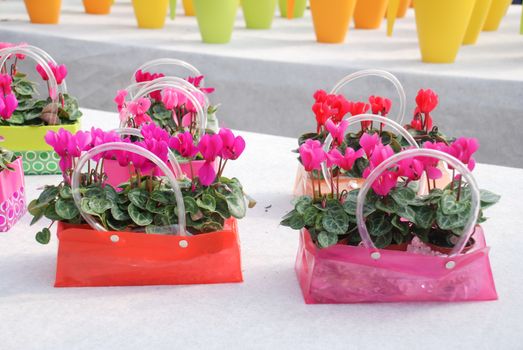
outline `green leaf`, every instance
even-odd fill
[[[62,217],[62,219],[68,220],[72,220],[80,214],[78,209],[72,199],[67,199],[59,198],[56,203],[55,206],[55,210],[58,215]]]
[[[395,213],[398,209],[398,204],[391,198],[387,197],[380,200],[376,201],[375,205],[376,209],[385,212],[389,214]]]
[[[53,221],[58,221],[62,220],[62,217],[56,213],[55,206],[54,204],[49,204],[46,208],[44,213],[45,217]]]
[[[323,231],[319,233],[317,238],[319,245],[321,248],[325,248],[334,245],[338,243],[338,236],[337,234],[325,231]]]
[[[481,205],[482,209],[485,209],[499,202],[501,196],[486,190],[480,190],[480,197]]]
[[[302,196],[298,198],[295,203],[295,208],[299,213],[303,215],[306,209],[310,207],[312,204],[312,198],[309,196]]]
[[[160,214],[165,212],[166,206],[162,204],[151,199],[150,198],[147,202],[146,207],[145,209],[151,213]]]
[[[392,190],[391,190],[390,194],[397,204],[401,206],[403,205],[407,205],[412,201],[415,199],[416,195],[415,191],[408,187],[397,187]]]
[[[41,204],[45,204],[49,203],[57,197],[59,193],[59,188],[55,186],[46,186],[44,190],[40,195],[37,201]]]
[[[323,228],[330,233],[338,235],[341,235],[346,233],[348,229],[349,225],[349,218],[347,214],[341,205],[337,208],[332,208],[327,211],[323,216],[322,220]]]
[[[392,244],[392,234],[385,234],[376,238],[376,239],[374,242],[375,246],[380,249],[386,248]]]
[[[150,225],[153,221],[153,214],[149,212],[143,211],[135,205],[134,204],[130,204],[128,209],[129,211],[128,212],[133,222],[137,225],[141,227],[144,227]]]
[[[101,214],[110,209],[113,207],[113,203],[110,201],[104,198],[91,198],[89,201],[89,205],[92,210],[93,211],[98,214]]]
[[[406,206],[400,205],[397,207],[396,214],[398,215],[402,218],[409,220],[411,222],[416,223],[415,218],[416,220],[416,212],[410,206],[404,205]]]
[[[422,207],[418,207],[415,211],[415,221],[416,225],[422,228],[426,229],[432,227],[435,221],[436,217],[436,210],[429,206],[426,206]]]
[[[204,193],[201,198],[198,198],[196,202],[198,207],[213,212],[216,210],[216,201],[214,197],[209,194]]]
[[[399,216],[395,215],[394,215],[391,221],[391,224],[403,234],[407,234],[409,231],[409,226],[407,222],[403,222],[401,221]]]
[[[457,214],[466,210],[469,203],[468,201],[456,201],[456,198],[453,193],[449,193],[447,192],[441,197],[440,202],[440,206],[444,214],[449,215],[453,214]]]
[[[50,240],[51,236],[51,233],[49,229],[48,228],[44,228],[36,234],[35,238],[37,242],[38,242],[41,244],[48,244]]]
[[[197,213],[200,212],[200,210],[195,199],[191,197],[184,197],[185,212],[193,215],[199,214]]]
[[[436,221],[439,227],[443,230],[451,230],[456,229],[465,225],[467,221],[470,214],[470,203],[467,203],[467,209],[458,214],[446,214],[443,212],[441,207],[439,207],[436,213]]]
[[[111,217],[107,218],[107,225],[108,225],[110,229],[117,231],[125,231],[129,225],[129,222],[125,222],[117,220],[114,218]]]
[[[126,221],[130,219],[130,217],[127,212],[115,205],[114,204],[111,208],[111,214],[115,220],[122,221]]]
[[[319,212],[318,209],[313,206],[310,206],[304,210],[303,215],[305,223],[305,226],[310,226],[308,227],[314,226],[316,220],[316,216],[317,216]]]
[[[174,195],[172,191],[166,190],[156,190],[151,193],[151,199],[152,199],[157,202],[164,204],[174,204],[176,203]]]
[[[137,207],[143,209],[147,208],[146,207],[147,202],[149,198],[148,192],[146,190],[138,188],[133,188],[135,189],[130,190],[128,194],[128,197],[131,203],[135,205]]]
[[[368,229],[370,235],[377,237],[385,235],[391,231],[393,226],[390,221],[388,216],[387,216],[382,213],[377,212],[371,215],[372,216],[367,217],[366,222]]]
[[[71,187],[67,186],[63,186],[60,190],[59,194],[61,198],[66,199],[70,199],[72,198],[72,194]]]

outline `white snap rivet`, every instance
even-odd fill
[[[119,236],[115,234],[110,236],[110,240],[114,243],[118,242],[119,240]]]
[[[375,260],[377,260],[381,258],[381,254],[378,252],[375,252],[371,253],[371,258]]]
[[[186,240],[182,240],[179,242],[179,246],[182,248],[187,248],[188,246],[188,241]]]
[[[445,266],[447,270],[448,268],[449,270],[454,268],[456,265],[457,264],[453,261],[448,261]]]

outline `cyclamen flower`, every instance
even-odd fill
[[[161,100],[167,110],[172,110],[173,108],[178,106],[178,94],[175,89],[170,88],[166,88],[161,92],[162,100]]]
[[[398,173],[397,173],[399,177],[406,177],[410,181],[416,181],[420,179],[423,174],[424,166],[423,162],[418,159],[408,158],[398,162]]]
[[[27,46],[27,43],[23,42],[16,44],[8,42],[0,42],[0,50],[2,49],[14,47],[22,47]],[[26,56],[24,55],[26,54],[17,53],[16,56],[19,60],[24,60]]]
[[[357,151],[349,147],[347,147],[343,155],[338,149],[334,149],[330,151],[327,155],[327,165],[329,166],[336,165],[342,169],[346,171],[350,171],[353,167],[356,160],[362,157],[365,152],[361,149]]]
[[[165,76],[164,74],[160,73],[155,73],[143,72],[142,70],[138,70],[135,74],[135,79],[137,83],[152,81]],[[161,97],[161,92],[162,91],[158,90],[150,93],[150,97],[156,101],[161,101],[162,95]]]
[[[187,159],[193,159],[199,151],[197,147],[194,145],[194,141],[193,136],[189,131],[184,133],[179,133],[176,137],[172,137],[169,141],[169,147],[175,150],[183,157]]]
[[[207,87],[208,88],[200,87],[200,86],[204,78],[204,77],[202,74],[201,76],[193,77],[188,77],[186,80],[197,88],[201,89],[199,90],[207,94],[210,94],[214,92],[215,90],[215,88],[211,88]]]
[[[438,96],[433,90],[429,89],[426,90],[420,89],[416,98],[416,102],[417,106],[416,110],[420,113],[426,114],[430,113],[437,107],[438,103]]]
[[[48,65],[52,72],[54,76],[57,83],[57,84],[61,84],[66,77],[68,72],[66,66],[62,64],[63,65],[57,65],[50,61],[49,60]],[[39,64],[36,67],[37,72],[38,72],[44,81],[50,80],[49,79],[48,75],[45,71],[43,67]]]
[[[328,94],[323,90],[319,90],[314,94],[315,102],[312,109],[316,117],[317,127],[318,132],[320,131],[321,127],[325,125],[326,122],[330,117],[335,124],[340,122],[346,114],[350,111],[351,107],[351,103],[345,99],[342,95],[338,95]]]
[[[436,180],[442,177],[443,175],[441,171],[438,167],[440,161],[436,158],[430,157],[416,157],[416,159],[422,162],[424,166],[425,171],[429,179]],[[448,147],[445,143],[441,142],[432,142],[428,141],[423,144],[423,148],[436,150],[448,153]]]
[[[126,90],[119,90],[118,89],[117,94],[114,100],[118,107],[118,111],[120,112],[125,105],[125,101],[127,94],[128,96],[128,91]]]
[[[308,139],[299,149],[299,153],[301,158],[301,161],[306,171],[319,170],[321,167],[322,162],[326,161],[326,154],[322,147],[320,141]]]
[[[396,187],[398,179],[398,173],[390,171],[386,171],[378,177],[373,184],[372,188],[377,195],[382,196],[387,196],[394,187]]]
[[[327,130],[331,135],[335,143],[335,144],[340,145],[344,142],[345,132],[348,127],[349,122],[346,120],[341,121],[337,126],[330,118],[325,124],[325,126]]]
[[[370,107],[370,105],[366,103],[362,102],[356,102],[351,104],[350,113],[352,116],[356,116],[367,113]],[[372,125],[372,121],[362,121],[361,124],[362,129],[367,129]]]
[[[76,157],[80,157],[82,152],[86,150],[90,145],[92,140],[92,136],[90,132],[78,131],[76,134],[71,136],[68,141],[67,146],[67,152],[69,156]]]
[[[448,153],[458,159],[467,166],[470,171],[474,170],[476,162],[474,158],[472,157],[479,148],[479,141],[475,138],[469,138],[461,137],[451,144],[448,149]]]
[[[379,135],[376,133],[372,134],[368,133],[364,133],[361,137],[359,143],[362,148],[365,152],[368,160],[371,156],[373,151],[377,145],[382,142],[381,141]]]
[[[373,114],[384,116],[386,116],[389,112],[391,108],[392,104],[391,100],[387,98],[385,98],[378,96],[370,96],[369,99],[370,106]]]
[[[15,95],[12,91],[11,85],[12,81],[11,77],[7,74],[0,74],[0,115],[4,120],[10,119],[12,115],[18,106],[18,102]]]
[[[50,145],[57,154],[61,157],[65,157],[67,154],[68,146],[73,135],[68,131],[62,128],[55,132],[50,130],[45,134],[44,139],[48,145]]]
[[[201,139],[199,143],[198,148],[203,157],[205,161],[204,165],[199,169],[198,176],[202,185],[207,186],[213,183],[217,175],[213,165],[214,160],[221,154],[223,146],[222,138],[218,135],[211,135],[205,134]]]
[[[142,127],[140,131],[144,139],[153,139],[157,141],[164,141],[168,143],[170,138],[170,136],[168,132],[155,124],[151,123],[146,125]]]
[[[383,144],[379,143],[374,149],[372,152],[371,156],[369,159],[370,164],[372,168],[375,168],[393,155],[394,155],[394,150],[390,147],[392,146],[388,145],[384,146]]]
[[[221,138],[223,146],[220,156],[225,160],[235,160],[239,158],[243,152],[246,146],[245,140],[240,136],[235,137],[230,129],[223,128],[219,130],[219,135]]]

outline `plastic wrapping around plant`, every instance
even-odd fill
[[[486,244],[482,228],[476,225],[479,209],[479,191],[471,173],[459,160],[442,152],[426,149],[404,151],[393,156],[382,163],[371,173],[359,193],[356,212],[359,232],[362,239],[362,246],[337,245],[320,250],[313,243],[307,230],[302,230],[296,265],[296,270],[305,300],[309,304],[320,303],[404,302],[409,301],[439,301],[443,302],[483,300],[496,300],[497,295],[488,256],[489,250]],[[400,251],[377,249],[371,239],[365,224],[363,209],[366,196],[373,183],[383,171],[402,160],[418,156],[436,158],[446,162],[461,173],[471,189],[472,203],[471,214],[466,224],[462,235],[449,255],[422,254],[409,251]],[[465,254],[464,247],[472,236],[475,244]]]
[[[149,61],[140,66],[134,73],[131,79],[131,82],[134,82],[136,73],[139,71],[149,71],[154,68],[161,66],[171,66],[183,68],[187,71],[193,76],[197,77],[202,75],[200,71],[196,67],[185,61],[177,59],[171,58],[162,58]],[[202,79],[202,86],[204,86],[204,82]]]
[[[343,87],[352,82],[360,79],[373,76],[380,77],[392,83],[396,89],[399,97],[399,109],[398,116],[396,122],[402,125],[406,110],[406,95],[403,86],[395,76],[387,71],[375,69],[370,69],[368,70],[362,70],[349,75],[348,75],[338,82],[332,90],[330,94],[338,94]]]
[[[183,197],[173,172],[158,157],[139,146],[121,142],[99,145],[83,155],[79,160],[72,177],[72,192],[73,198],[83,217],[90,225],[71,225],[60,222],[58,226],[58,235],[59,241],[55,287],[135,286],[144,285],[199,284],[242,282],[241,261],[237,226],[235,218],[226,219],[223,231],[192,235],[185,229],[185,213]],[[81,175],[81,170],[91,158],[107,151],[122,151],[135,153],[149,159],[167,176],[176,197],[178,220],[178,234],[148,234],[136,232],[106,231],[93,217],[82,211],[80,203],[81,197],[79,186]]]
[[[59,159],[50,146],[45,143],[43,137],[48,130],[57,131],[61,126],[74,132],[80,129],[79,123],[75,123],[68,125],[46,125],[37,127],[24,125],[18,125],[0,126],[0,135],[5,137],[4,146],[14,151],[19,156],[23,157],[24,171],[26,175],[35,175],[56,174],[61,173],[58,164]],[[51,109],[49,111],[50,115],[56,116],[58,112],[60,94],[67,94],[67,88],[65,78],[59,85],[49,65],[49,62],[56,64],[56,61],[45,51],[37,47],[28,45],[16,46],[0,50],[0,70],[7,70],[8,60],[17,55],[23,55],[33,60],[36,64],[41,66],[48,78],[47,83]]]
[[[147,83],[141,86],[133,97],[133,101],[137,101],[139,99],[147,96],[152,92],[165,89],[171,89],[186,96],[187,98],[193,105],[196,110],[196,120],[198,123],[198,128],[199,132],[197,134],[198,138],[204,135],[207,125],[207,117],[204,108],[198,99],[193,94],[200,94],[203,98],[205,94],[191,84],[183,79],[175,77],[163,77]],[[120,127],[126,127],[128,122],[128,117],[127,120],[122,120]],[[133,84],[130,89],[134,89]]]
[[[26,198],[23,167],[21,158],[18,158],[9,165],[14,170],[9,170],[5,169],[0,172],[0,232],[7,232],[26,212]]]

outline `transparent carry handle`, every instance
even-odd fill
[[[60,86],[58,85],[55,77],[46,59],[39,54],[42,49],[34,50],[34,47],[26,46],[16,46],[14,47],[7,48],[0,50],[0,70],[6,66],[7,62],[12,55],[21,54],[34,60],[37,64],[41,66],[48,78],[48,92],[51,99],[52,113],[53,115],[57,115],[58,111],[58,101],[59,87],[61,93],[67,93],[65,82],[65,78]],[[54,59],[50,61],[54,63]]]
[[[159,157],[147,150],[136,145],[122,142],[113,142],[97,146],[86,152],[80,157],[72,175],[72,179],[71,186],[73,199],[82,216],[91,227],[97,231],[106,232],[107,230],[101,225],[90,215],[82,211],[81,206],[80,182],[82,170],[87,162],[93,157],[101,153],[109,151],[122,151],[134,153],[147,158],[151,161],[165,174],[172,186],[175,196],[177,205],[179,232],[180,237],[189,235],[186,230],[185,209],[183,198],[179,185],[172,171]]]
[[[178,178],[182,177],[184,173],[183,172],[177,160],[175,154],[170,150],[172,149],[168,149],[168,155],[169,161],[173,169],[174,174],[176,178]],[[143,139],[144,137],[139,129],[131,128],[121,128],[112,130],[122,136],[133,136],[138,137]]]
[[[450,155],[440,151],[429,149],[414,149],[412,150],[406,150],[394,155],[386,160],[374,169],[367,178],[358,195],[357,200],[356,214],[358,229],[364,246],[375,251],[371,256],[375,259],[379,259],[379,253],[371,239],[363,215],[364,204],[368,191],[371,189],[372,185],[381,174],[390,167],[402,160],[417,157],[429,157],[438,159],[445,162],[456,169],[466,180],[471,190],[472,213],[464,228],[463,233],[454,247],[449,256],[454,257],[462,252],[474,231],[480,210],[480,193],[476,182],[472,174],[464,164],[456,158]]]
[[[136,73],[141,70],[142,72],[146,71],[150,71],[152,68],[160,66],[174,66],[183,68],[192,74],[190,75],[195,77],[202,76],[201,72],[194,66],[187,62],[179,59],[169,58],[162,58],[149,61],[140,66],[134,73],[131,79],[131,82],[134,82],[135,80]],[[202,79],[202,87],[204,86],[204,82]]]
[[[192,93],[203,93],[194,87],[193,85],[182,79],[174,77],[169,77],[169,80],[156,80],[146,85],[134,96],[133,101],[144,97],[155,91],[162,90],[168,88],[175,90],[175,91],[183,94],[192,103],[196,110],[197,119],[199,132],[198,136],[201,138],[205,133],[207,125],[207,117],[203,107],[199,100]],[[127,124],[128,118],[122,120],[120,126],[124,128]],[[186,84],[191,85],[188,89]],[[185,83],[180,83],[181,80]]]
[[[419,146],[411,134],[403,127],[398,123],[388,118],[372,114],[361,114],[363,115],[352,116],[346,117],[344,120],[348,121],[347,130],[353,125],[362,122],[368,121],[381,123],[389,127],[398,134],[405,138],[409,145],[415,148],[419,148]],[[323,175],[326,180],[327,187],[330,189],[330,175],[326,166],[326,162],[322,162],[322,171]],[[333,140],[332,135],[329,134],[326,139],[324,145],[324,151],[326,152],[330,151],[330,148]]]
[[[330,94],[338,94],[340,90],[348,84],[356,80],[367,77],[373,76],[380,77],[392,83],[396,89],[399,97],[399,111],[397,121],[401,125],[405,116],[406,110],[406,95],[403,87],[399,80],[392,74],[388,72],[383,70],[373,69],[368,70],[362,70],[348,75],[338,82],[332,90]]]
[[[21,47],[25,47],[29,48],[42,57],[43,57],[46,62],[51,62],[56,65],[58,65],[57,61],[49,54],[47,52],[40,48],[35,46],[29,45],[25,46],[25,45]],[[67,92],[67,88],[65,78],[60,85],[62,93],[66,93]]]
[[[133,91],[136,90],[136,94],[131,94],[131,98],[134,98],[136,96],[141,95],[141,91],[145,89],[154,84],[171,84],[169,83],[181,85],[193,93],[198,94],[204,99],[205,103],[203,107],[205,111],[209,105],[209,101],[207,95],[198,88],[197,88],[186,80],[179,77],[171,76],[165,76],[151,81],[139,83],[135,83],[129,86]]]

